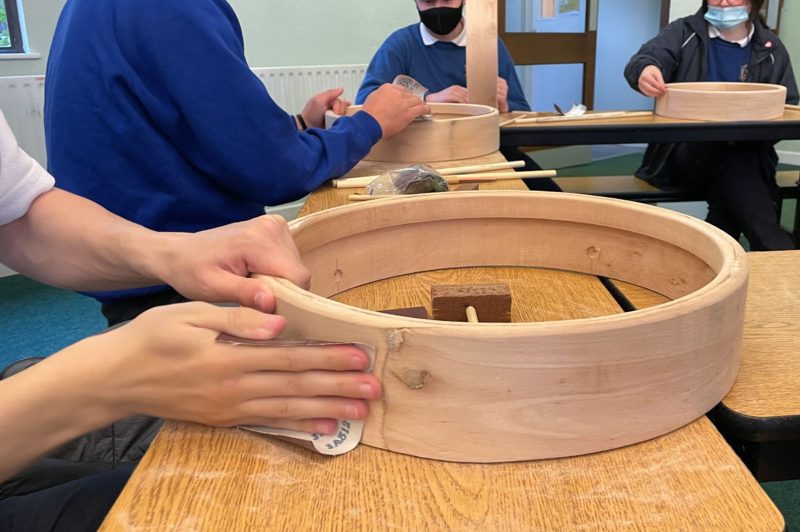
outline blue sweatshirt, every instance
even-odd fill
[[[741,82],[746,80],[747,68],[750,62],[753,48],[752,42],[749,42],[745,47],[741,47],[739,44],[726,41],[719,37],[710,39],[710,44],[707,55],[708,65],[706,80],[714,82]]]
[[[58,21],[47,69],[45,121],[49,166],[59,187],[93,200],[120,216],[156,230],[193,232],[260,216],[266,206],[299,199],[330,179],[344,174],[365,156],[382,135],[378,122],[365,112],[339,120],[332,129],[297,132],[293,117],[278,107],[245,61],[242,31],[233,10],[225,0],[68,0]],[[106,294],[97,298],[106,301],[148,292],[140,290]]]
[[[425,45],[421,37],[419,23],[394,31],[382,45],[371,60],[363,82],[356,97],[356,103],[360,104],[383,83],[391,83],[397,75],[404,74],[412,77],[432,92],[438,92],[454,85],[466,87],[466,49],[450,42],[437,42],[429,46]],[[503,42],[498,39],[498,56],[499,76],[506,80],[509,88],[508,101],[510,111],[530,111],[530,107],[525,97],[509,53]]]

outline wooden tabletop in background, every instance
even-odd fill
[[[748,295],[742,351],[742,360],[739,375],[731,391],[722,402],[731,410],[743,415],[757,417],[800,416],[800,299],[800,251],[748,253],[750,269],[750,288]]]
[[[782,515],[705,417],[683,428],[654,440],[612,451],[565,459],[487,465],[447,463],[408,456],[363,446],[338,458],[328,458],[280,441],[234,429],[217,429],[176,422],[166,423],[104,523],[103,530],[253,530],[276,529],[307,530],[442,530],[589,529],[705,530],[734,529],[783,530]],[[516,320],[569,319],[622,311],[595,276],[521,268],[475,268],[423,273],[410,279],[390,279],[351,290],[336,297],[342,301],[377,310],[428,303],[430,283],[508,280],[514,294]],[[346,192],[326,187],[311,196],[304,213],[346,202]],[[657,295],[631,287],[643,301],[657,301]],[[520,182],[500,182],[484,188],[520,188]],[[377,167],[363,164],[354,175],[373,173]]]
[[[561,146],[566,145],[671,142],[765,141],[800,138],[800,110],[787,108],[781,119],[737,122],[684,120],[651,115],[615,118],[522,124],[514,124],[501,128],[501,146]],[[500,118],[501,122],[518,117],[521,113],[504,113]]]
[[[637,116],[587,120],[569,120],[519,124],[515,123],[503,127],[512,128],[535,128],[548,129],[552,127],[583,125],[589,126],[596,125],[651,125],[655,124],[662,125],[677,125],[694,124],[699,125],[711,123],[709,121],[693,120],[666,117],[653,114],[649,116]],[[759,122],[778,124],[789,122],[794,123],[800,121],[800,110],[786,108],[783,117],[775,120],[765,120]],[[556,116],[556,113],[537,113],[516,111],[500,114],[500,123],[514,118],[525,117],[535,117]],[[731,126],[732,122],[713,122],[717,124]]]

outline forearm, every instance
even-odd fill
[[[100,353],[95,339],[89,339],[74,345],[28,369],[12,377],[0,382],[0,449],[0,480],[7,479],[49,451],[75,438],[104,426],[125,415],[112,403],[110,377],[101,371],[93,361],[108,353]]]
[[[154,232],[120,218],[92,202],[59,189],[55,189],[37,198],[25,216],[0,228],[0,261],[19,272],[52,285],[78,290],[108,290],[153,285],[162,282],[158,270],[165,262],[174,235]]]

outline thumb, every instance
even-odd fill
[[[268,287],[260,280],[253,278],[244,277],[228,272],[222,272],[216,280],[216,290],[223,296],[221,300],[228,301],[232,300],[242,306],[269,313],[273,312],[275,308],[275,300],[274,295]]]
[[[282,316],[263,313],[249,308],[239,307],[220,307],[212,305],[205,305],[191,317],[190,322],[193,326],[244,338],[255,339],[266,339],[278,337],[286,327],[286,319]]]
[[[329,89],[321,94],[324,101],[329,104],[333,101],[340,97],[344,92],[344,88],[340,87],[340,88]]]

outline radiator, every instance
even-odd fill
[[[292,114],[299,113],[312,96],[331,88],[344,87],[344,98],[353,100],[366,70],[366,65],[335,65],[329,66],[254,68],[253,71],[265,85],[272,98],[285,110]],[[22,76],[20,77],[0,77],[0,106],[18,140],[21,147],[43,165],[47,167],[43,120],[45,76]]]
[[[0,108],[4,114],[21,147],[38,161],[46,168],[46,153],[43,121],[44,111],[44,76],[22,76],[20,77],[0,77]]]
[[[292,114],[299,113],[303,108],[311,96],[333,88],[344,87],[344,98],[352,102],[363,79],[366,69],[366,65],[337,65],[331,66],[253,68],[254,73],[262,80],[271,96],[283,109]]]

